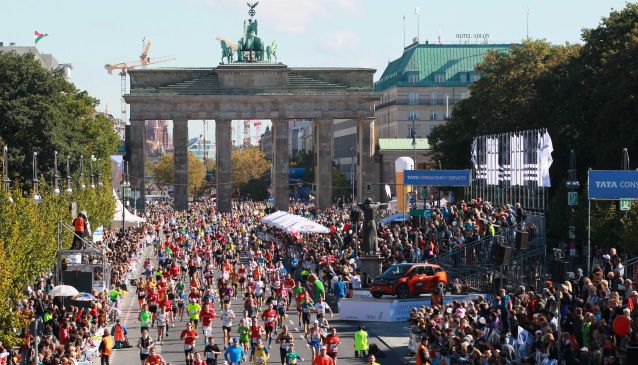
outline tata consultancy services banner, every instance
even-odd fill
[[[591,170],[589,173],[588,191],[589,199],[610,200],[626,199],[627,200],[638,200],[638,171],[632,170]]]
[[[470,186],[470,170],[404,170],[404,185],[421,186]]]

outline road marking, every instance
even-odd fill
[[[297,327],[296,327],[293,329],[297,332],[299,332],[299,328]]]
[[[289,323],[292,325],[294,325],[294,322],[291,320],[289,320]]]

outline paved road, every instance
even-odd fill
[[[138,351],[135,347],[140,336],[140,328],[137,318],[139,311],[134,288],[130,288],[123,302],[122,320],[129,332],[129,341],[133,348],[116,350],[111,362],[113,365],[126,364],[140,364]],[[387,357],[376,360],[382,365],[401,364],[405,362],[405,354],[408,350],[404,347],[392,349],[387,346],[386,342],[391,346],[395,345],[397,341],[382,341],[385,334],[393,336],[404,331],[405,323],[389,324],[371,323],[368,330],[369,336],[369,342],[377,345]],[[340,321],[336,313],[334,318],[329,322],[336,328],[342,342],[337,363],[341,365],[352,364],[363,364],[364,360],[354,357],[353,343],[353,337],[359,323]],[[183,341],[179,339],[180,332],[186,328],[187,318],[185,313],[184,321],[176,322],[174,327],[169,328],[168,337],[164,340],[164,345],[156,344],[159,353],[171,364],[185,364],[183,349]],[[297,314],[292,305],[291,310],[288,314],[287,324],[294,336],[296,349],[304,359],[300,364],[311,364],[311,352],[303,338],[303,328],[297,324]],[[219,305],[216,305],[215,310],[218,317],[213,323],[213,338],[222,350],[222,334]],[[280,364],[279,347],[273,340],[270,359],[267,364]],[[237,317],[240,318],[243,311],[243,303],[239,298],[232,301],[231,306]],[[200,323],[200,336],[195,345],[195,350],[201,353],[203,359],[204,341]],[[150,333],[155,340],[157,336],[157,328],[151,328]],[[233,335],[237,335],[236,329],[239,322],[237,318],[234,322]],[[147,257],[152,254],[152,248],[148,248],[145,253]],[[223,359],[219,358],[218,364],[224,364]]]

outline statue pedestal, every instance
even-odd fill
[[[360,268],[362,272],[366,273],[373,279],[382,273],[382,264],[383,260],[380,256],[372,255],[360,256],[361,264]]]

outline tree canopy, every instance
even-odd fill
[[[72,171],[78,171],[80,155],[84,155],[87,169],[89,155],[101,156],[102,161],[108,162],[109,156],[115,152],[119,143],[119,139],[110,120],[103,114],[94,112],[99,100],[89,96],[87,92],[79,90],[71,83],[65,79],[62,70],[50,71],[42,67],[32,53],[20,55],[14,52],[1,52],[0,57],[0,134],[0,140],[8,145],[11,178],[25,182],[31,179],[31,157],[33,152],[38,152],[38,160],[41,172],[46,176],[51,176],[53,169],[54,151],[58,151],[59,157],[71,155]]]
[[[189,194],[192,195],[200,189],[204,185],[205,181],[206,169],[202,160],[198,159],[192,152],[189,152],[188,157],[188,178]],[[174,175],[173,172],[174,167],[173,164],[173,153],[166,153],[160,157],[158,161],[151,168],[153,175],[161,182],[167,184],[172,184]]]
[[[61,71],[51,71],[44,69],[32,54],[19,55],[13,52],[1,52],[0,57],[0,143],[9,145],[9,177],[15,182],[10,192],[0,191],[0,297],[5,298],[0,303],[0,339],[11,345],[19,342],[18,333],[14,329],[23,327],[27,320],[14,307],[16,301],[21,299],[23,291],[28,285],[32,285],[38,276],[48,272],[56,264],[57,240],[57,223],[61,221],[70,223],[72,219],[69,209],[71,203],[76,202],[79,211],[86,211],[93,228],[103,225],[109,226],[115,209],[115,202],[111,189],[111,170],[110,155],[115,153],[119,140],[108,118],[95,112],[98,101],[63,78]],[[59,171],[66,155],[72,156],[73,193],[56,195],[52,192],[53,158],[56,149],[59,153]],[[38,152],[42,200],[38,203],[29,197],[30,182],[33,177],[31,158],[33,152]],[[90,163],[91,154],[101,158],[102,185],[93,189],[89,187]],[[79,155],[85,155],[86,190],[80,189],[78,178]],[[70,247],[72,239],[71,231],[61,231],[62,248]],[[60,188],[64,190],[64,181],[60,180]],[[97,175],[97,164],[94,164],[94,174]]]
[[[550,173],[553,186],[552,193],[556,193],[566,178],[570,149],[575,149],[581,186],[585,186],[587,169],[619,169],[621,165],[621,150],[628,146],[632,161],[638,157],[638,133],[634,130],[638,116],[638,14],[638,4],[627,4],[624,9],[613,12],[602,20],[599,27],[582,31],[583,45],[554,45],[542,40],[528,40],[511,48],[509,52],[492,52],[478,68],[484,76],[471,87],[471,95],[456,105],[450,122],[434,129],[429,137],[437,160],[441,159],[448,168],[470,168],[470,146],[474,136],[538,128],[547,128],[554,142],[553,164]],[[555,196],[550,207],[552,214],[566,214],[566,197]],[[558,226],[561,232],[552,232],[559,236],[566,236]],[[580,201],[586,201],[586,194]]]
[[[233,188],[240,188],[251,181],[263,179],[264,175],[271,169],[271,163],[265,158],[265,154],[257,148],[252,147],[248,148],[233,149],[231,157],[232,163],[231,171],[233,183]]]

